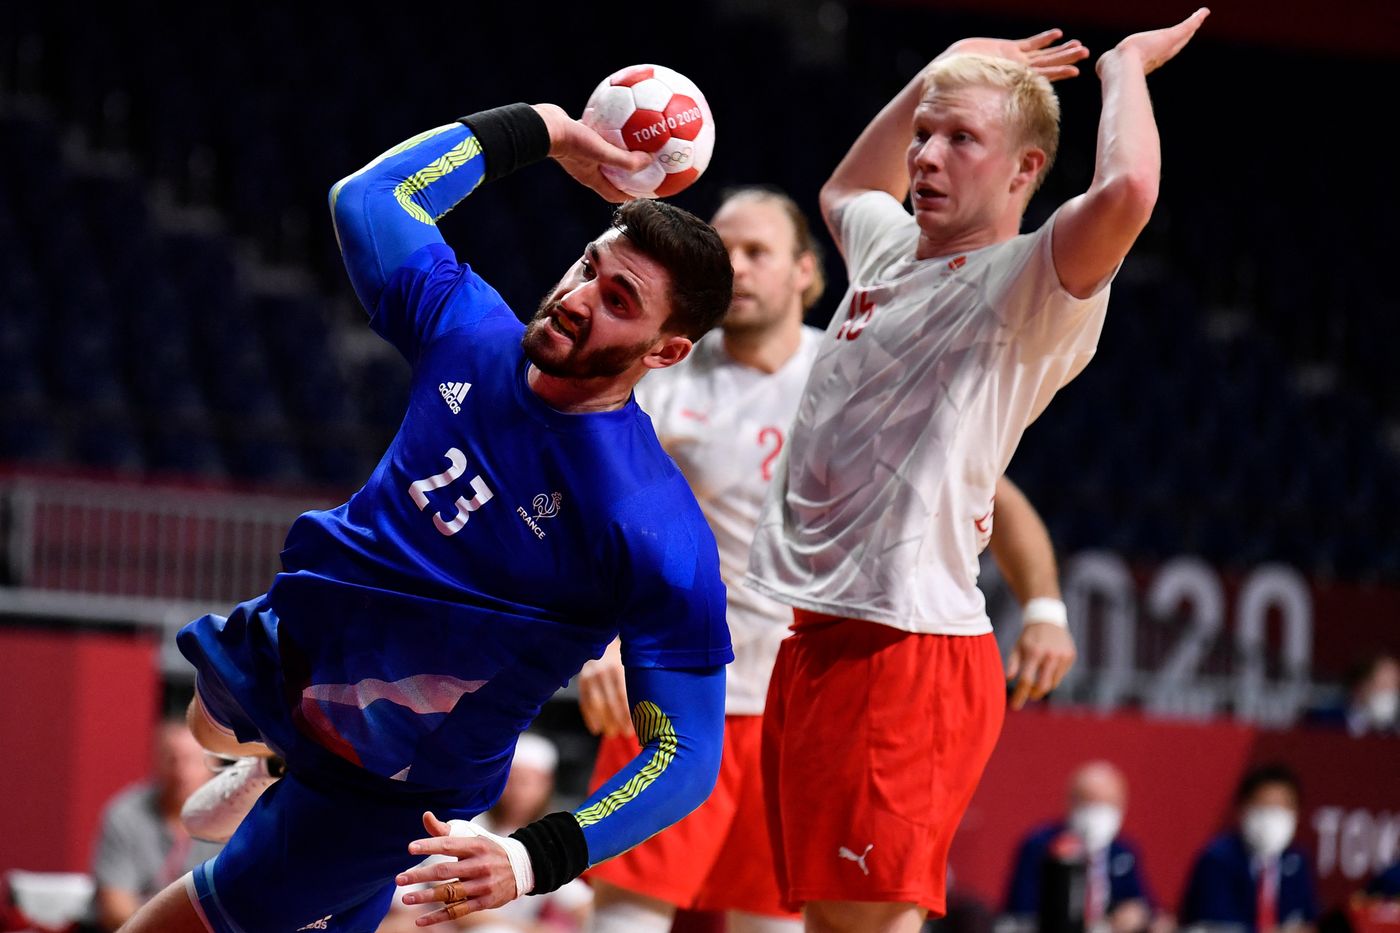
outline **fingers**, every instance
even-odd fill
[[[1078,76],[1080,72],[1078,68],[1073,66],[1056,66],[1048,68],[1037,68],[1036,71],[1043,76],[1050,82],[1054,82],[1071,78]]]
[[[415,924],[420,927],[424,927],[461,918],[472,912],[494,906],[487,897],[478,897],[446,904],[443,908],[426,914],[416,918]]]
[[[1075,77],[1080,73],[1075,63],[1083,60],[1089,56],[1090,51],[1077,40],[1070,40],[1064,44],[1031,52],[1027,56],[1028,64],[1039,74],[1052,82]]]
[[[1073,640],[1067,631],[1048,624],[1032,623],[1022,633],[1008,659],[1006,670],[1008,681],[1015,681],[1015,688],[1009,704],[1013,710],[1020,710],[1028,700],[1041,700],[1057,687],[1068,673],[1076,656]]]
[[[1016,677],[1021,667],[1022,662],[1021,653],[1021,649],[1019,645],[1014,646],[1007,661],[1006,670],[1006,677],[1008,681],[1013,681]]]
[[[486,897],[493,888],[487,879],[471,881],[453,880],[426,888],[405,893],[402,897],[402,902],[409,905],[438,903],[448,903]]]
[[[1057,685],[1061,676],[1059,659],[1047,656],[1041,660],[1031,695],[1033,700],[1041,700]]]
[[[1119,43],[1118,49],[1132,49],[1139,54],[1144,74],[1149,74],[1172,59],[1186,46],[1210,13],[1208,8],[1202,7],[1186,19],[1171,27],[1131,35]],[[1103,61],[1101,57],[1097,70],[1103,73]]]
[[[644,169],[651,162],[651,154],[640,151],[632,151],[617,146],[605,139],[591,128],[581,123],[575,125],[569,139],[569,155],[628,172],[635,172]]]
[[[1034,52],[1027,56],[1029,63],[1038,69],[1044,67],[1072,64],[1085,58],[1090,54],[1088,49],[1077,40],[1072,40],[1059,46]]]
[[[601,735],[605,729],[606,701],[603,696],[605,675],[598,671],[593,662],[589,662],[580,673],[578,683],[580,713],[590,734]]]
[[[596,736],[602,734],[602,724],[599,715],[601,708],[595,708],[595,701],[591,694],[585,688],[582,682],[580,682],[579,708],[585,727],[589,733]]]
[[[1057,40],[1064,34],[1060,28],[1051,28],[1032,36],[1017,41],[1017,46],[1023,51],[1029,52],[1043,49]]]
[[[630,719],[624,671],[620,663],[615,666],[595,663],[586,678],[580,677],[580,709],[587,727],[592,734],[611,737],[631,735],[633,731]]]
[[[478,877],[489,870],[492,863],[493,850],[504,858],[504,853],[497,844],[485,839],[473,837],[440,837],[429,840],[423,840],[410,845],[410,852],[415,855],[442,855],[448,858],[418,865],[395,876],[395,883],[399,886]]]
[[[606,734],[610,736],[623,736],[633,734],[627,698],[625,678],[620,676],[609,682],[606,698],[606,708],[603,716]]]
[[[431,811],[425,811],[422,818],[423,824],[426,831],[431,835],[436,837],[447,836],[451,834],[451,829],[450,825],[439,820],[436,817]]]
[[[592,190],[610,203],[622,203],[633,199],[633,196],[621,191],[604,177],[595,165],[590,172],[583,174],[575,174],[571,169],[570,173],[587,187]]]
[[[1011,710],[1018,710],[1022,709],[1030,695],[1032,688],[1032,682],[1028,669],[1027,673],[1022,676],[1017,682],[1010,703]]]

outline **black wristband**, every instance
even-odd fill
[[[560,811],[550,814],[513,832],[510,836],[522,843],[530,857],[534,876],[534,886],[530,894],[544,894],[554,891],[581,875],[588,867],[587,843],[581,828],[572,813]]]
[[[529,164],[548,158],[550,146],[549,132],[544,120],[529,104],[517,103],[460,117],[459,121],[471,129],[481,145],[487,163],[483,181],[493,181]]]

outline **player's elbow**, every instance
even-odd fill
[[[688,769],[689,773],[686,790],[688,796],[693,802],[693,806],[698,806],[706,800],[714,789],[720,771],[722,747],[722,741],[706,740],[698,745],[694,751],[692,767]]]
[[[837,221],[837,215],[842,206],[852,197],[854,193],[850,184],[844,181],[837,176],[833,176],[822,187],[819,194],[819,208],[822,216],[829,230],[836,236],[839,232]]]
[[[683,759],[684,766],[678,780],[672,786],[669,792],[678,809],[688,814],[707,800],[716,785],[721,766],[722,741],[717,737],[722,735],[722,723],[714,736],[683,742],[679,759]]]
[[[362,195],[362,189],[364,182],[362,176],[350,175],[340,180],[331,186],[328,195],[328,205],[335,225],[338,230],[348,218],[349,205],[353,204],[357,199],[356,194]]]
[[[1160,177],[1159,172],[1146,168],[1140,168],[1116,173],[1099,184],[1098,200],[1105,210],[1112,213],[1121,227],[1131,227],[1139,231],[1148,224],[1158,198]]]

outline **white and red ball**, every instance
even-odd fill
[[[700,176],[709,164],[715,140],[714,120],[704,96],[693,82],[673,69],[645,63],[621,69],[602,81],[591,95],[580,120],[618,147],[652,153],[652,163],[640,172],[630,173],[609,167],[601,168],[606,178],[620,190],[635,197],[668,197],[686,188]]]

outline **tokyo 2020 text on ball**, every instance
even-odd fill
[[[630,173],[604,166],[603,175],[622,191],[635,197],[668,197],[691,185],[704,171],[710,161],[715,139],[714,121],[704,96],[693,82],[673,69],[644,63],[621,69],[603,80],[591,94],[581,120],[614,145],[636,151],[652,153],[653,162],[640,172]]]

